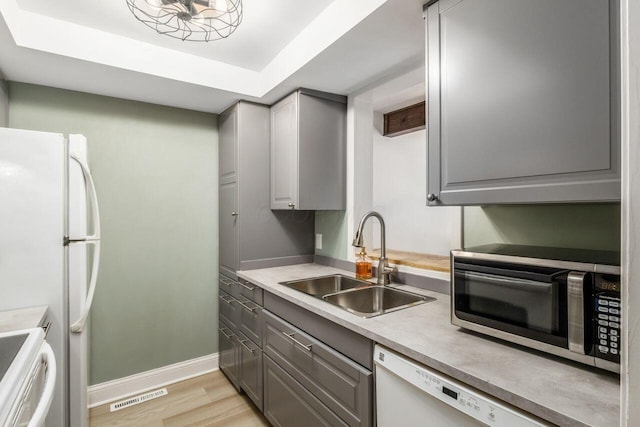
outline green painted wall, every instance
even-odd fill
[[[316,211],[315,216],[315,234],[319,233],[323,234],[323,249],[315,249],[315,254],[336,259],[347,260],[347,252],[345,243],[347,240],[347,216],[345,211]]]
[[[492,243],[508,243],[545,246],[608,250],[620,251],[620,203],[604,203],[598,204],[511,205],[498,205],[464,208],[464,246],[469,247]],[[317,233],[323,233],[323,250],[315,250],[316,254],[338,259],[347,259],[346,246],[347,238],[346,215],[344,211],[323,211],[316,213],[315,225]]]
[[[99,197],[102,222],[102,261],[91,319],[91,354],[90,383],[95,384],[217,352],[217,272],[218,268],[217,195],[217,128],[215,115],[107,97],[12,82],[9,87],[10,111],[9,123],[11,127],[55,132],[84,134],[88,138],[89,157]]]
[[[558,247],[566,247],[586,249],[620,250],[620,204],[614,203],[601,204],[523,205],[513,205],[477,207],[464,207],[464,245],[468,247],[491,243],[510,243]]]

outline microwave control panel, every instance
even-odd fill
[[[606,275],[596,275],[595,279],[594,300],[594,356],[598,358],[620,363],[621,337],[621,330],[622,312],[619,283],[619,279],[616,281],[608,280]]]

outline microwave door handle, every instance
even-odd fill
[[[501,286],[525,289],[529,291],[549,292],[554,284],[552,283],[547,283],[530,280],[511,277],[503,277],[489,274],[465,271],[463,273],[467,278],[488,282],[500,283]]]
[[[56,376],[56,362],[54,353],[49,344],[45,342],[43,346],[41,354],[42,360],[46,367],[45,385],[37,405],[31,419],[28,424],[28,427],[35,427],[42,426],[49,410],[54,396]]]
[[[584,285],[585,277],[587,273],[583,272],[570,272],[567,277],[567,298],[568,330],[568,346],[570,351],[581,354],[585,354],[584,341]]]

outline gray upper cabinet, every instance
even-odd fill
[[[270,205],[273,210],[291,209],[304,210],[338,210],[345,209],[346,187],[346,147],[346,97],[303,89],[299,89],[271,107],[271,198]]]
[[[219,143],[219,250],[220,274],[236,280],[235,272],[239,269],[249,269],[311,261],[314,250],[313,243],[314,219],[313,212],[275,212],[270,210],[269,181],[269,158],[270,108],[266,106],[242,101],[229,108],[218,117]]]
[[[464,205],[506,203],[539,203],[615,201],[620,199],[619,95],[617,40],[617,6],[613,0],[441,0],[426,7],[428,107],[428,205]]]

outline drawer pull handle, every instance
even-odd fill
[[[296,339],[294,338],[295,334],[296,333],[287,333],[283,331],[282,334],[296,344],[297,344],[303,348],[308,351],[312,351],[312,344],[305,345]]]
[[[229,296],[230,300],[225,299],[225,297],[221,295],[218,297],[226,303],[230,305],[233,303],[234,299],[230,297]]]
[[[248,285],[242,282],[235,282],[237,283],[249,291],[253,292],[256,288],[256,286],[254,286]]]
[[[253,349],[251,348],[246,344],[245,343],[250,340],[246,339],[241,339],[237,341],[250,352],[252,353],[250,354],[255,354],[256,349]]]
[[[227,279],[219,279],[219,282],[228,287],[232,287],[235,282],[232,281]]]
[[[251,307],[245,304],[244,302],[237,300],[240,305],[245,309],[253,313],[258,307]]]
[[[219,328],[219,331],[228,339],[232,340],[235,336],[233,333],[230,333],[229,335],[224,331],[229,329],[225,328]]]

